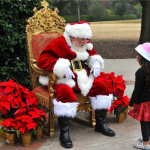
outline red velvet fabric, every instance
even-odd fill
[[[37,93],[39,93],[47,97],[49,97],[49,93],[48,89],[44,86],[37,86],[33,91]]]
[[[40,55],[44,48],[48,46],[49,42],[50,43],[57,38],[63,35],[59,34],[60,33],[41,33],[37,35],[35,35],[33,36],[32,41],[32,46],[33,58],[37,60],[38,60]]]
[[[134,110],[129,112],[128,111],[128,115],[129,115],[135,119],[136,119],[140,121],[146,121],[144,122],[150,121],[150,102],[143,102],[145,103],[135,104],[134,106]]]
[[[55,85],[54,87],[57,101],[61,101],[62,103],[69,102],[76,102],[76,98],[75,93],[74,94],[72,87],[71,89],[68,85],[62,84],[58,84],[60,85]]]
[[[60,85],[55,85],[55,88],[54,86],[57,101],[60,101],[64,103],[67,102],[76,102],[76,98],[75,93],[74,93],[72,88],[67,85],[63,84],[58,84]],[[105,83],[103,83],[101,79],[99,78],[101,77],[99,77],[95,79],[93,83],[93,85],[87,96],[95,97],[97,95],[109,95],[109,92],[107,88]],[[76,89],[74,90],[78,93],[80,93],[80,90],[76,90]]]

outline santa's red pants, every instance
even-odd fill
[[[63,84],[57,84],[59,85],[55,85],[54,87],[57,101],[61,101],[62,103],[71,102],[76,102],[76,98],[75,93],[74,93],[72,88],[67,85]],[[96,95],[109,95],[109,92],[106,86],[100,78],[96,78],[95,80],[94,78],[93,84],[88,94],[86,95],[92,97],[96,97]]]

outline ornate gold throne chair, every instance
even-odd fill
[[[58,10],[56,7],[54,11],[53,11],[47,7],[49,7],[49,3],[44,0],[41,3],[42,9],[38,10],[35,8],[33,9],[34,13],[32,17],[28,19],[26,27],[26,35],[28,52],[29,68],[30,73],[32,90],[34,91],[37,98],[40,104],[45,107],[49,109],[49,115],[48,119],[49,125],[49,129],[48,134],[49,132],[50,137],[54,137],[54,121],[55,117],[53,111],[53,100],[55,96],[55,92],[53,88],[54,85],[57,79],[57,78],[52,72],[48,72],[41,69],[37,67],[37,61],[43,49],[51,42],[55,39],[63,35],[65,25],[66,27],[64,18],[60,17],[58,14]],[[78,106],[78,112],[80,111],[85,112],[89,111],[90,115],[89,120],[85,119],[75,118],[75,120],[81,123],[91,126],[95,126],[95,113],[92,109],[88,97],[85,97],[80,94],[76,94],[77,100],[80,104]],[[46,87],[42,86],[37,86],[37,79],[38,79],[40,75],[45,75],[49,76],[50,81],[49,79],[48,91]]]

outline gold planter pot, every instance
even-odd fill
[[[22,141],[22,145],[26,147],[26,146],[30,146],[31,144],[31,140],[32,134],[30,133],[23,133],[25,134],[21,133]]]
[[[15,142],[15,133],[9,134],[11,133],[6,133],[6,141],[9,146],[13,146]]]
[[[6,135],[4,131],[0,131],[0,137],[2,138],[6,138]],[[1,117],[0,119],[0,123],[2,123],[4,121]],[[3,127],[5,126],[0,126]]]
[[[43,126],[38,126],[36,130],[36,138],[39,139],[37,140],[42,139],[43,135]]]
[[[123,123],[126,118],[127,120],[127,115],[128,109],[126,109],[122,112],[124,113],[120,113],[116,115],[116,119],[118,123]]]

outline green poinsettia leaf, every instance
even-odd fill
[[[35,136],[36,134],[36,130],[35,128],[33,132],[34,134]]]
[[[1,127],[0,125],[0,132],[4,132],[4,127]]]
[[[20,132],[20,130],[17,130],[16,133],[18,138],[19,138]]]

